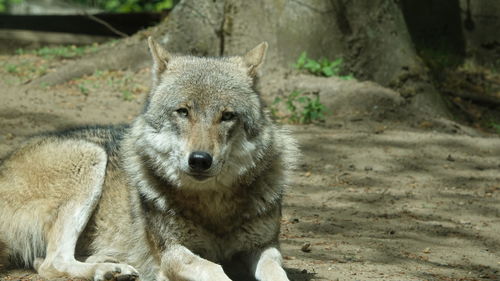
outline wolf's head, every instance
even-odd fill
[[[153,84],[143,112],[133,125],[133,132],[136,136],[136,145],[143,157],[142,161],[158,176],[176,186],[190,188],[205,188],[225,186],[231,186],[235,181],[257,165],[258,161],[270,146],[270,119],[263,111],[260,99],[254,88],[257,69],[263,61],[267,50],[267,43],[260,44],[243,56],[220,58],[204,58],[188,56],[172,56],[153,40],[149,38],[149,46],[153,59]]]

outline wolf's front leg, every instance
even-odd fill
[[[281,254],[277,248],[273,247],[269,247],[260,251],[257,251],[253,253],[248,257],[251,268],[251,272],[254,273],[255,278],[260,281],[287,281],[289,280],[286,273],[282,267],[282,258]]]
[[[107,153],[100,147],[87,141],[48,139],[38,145],[37,150],[31,151],[29,157],[14,160],[11,165],[27,166],[33,164],[32,173],[28,176],[40,180],[24,187],[22,183],[30,183],[23,174],[17,175],[13,172],[13,178],[19,181],[17,188],[21,191],[28,190],[40,194],[33,204],[34,212],[29,214],[15,214],[14,218],[33,217],[39,219],[32,224],[39,225],[45,232],[43,238],[46,242],[46,254],[44,258],[35,258],[34,267],[41,276],[48,279],[63,277],[77,278],[88,278],[97,281],[115,279],[131,281],[138,279],[139,274],[133,267],[126,264],[121,264],[98,262],[81,262],[75,259],[75,248],[79,237],[93,213],[100,200],[106,175],[107,159]],[[23,159],[35,159],[34,163],[23,163]],[[36,235],[34,231],[31,235]],[[29,248],[29,243],[25,243]]]
[[[181,245],[177,245],[169,248],[169,250],[165,251],[162,256],[160,277],[159,280],[163,279],[162,275],[170,281],[178,281],[182,280],[191,281],[231,281],[227,275],[224,272],[221,265],[209,261],[200,257]]]

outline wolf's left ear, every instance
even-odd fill
[[[171,58],[171,55],[159,44],[150,36],[149,38],[148,36],[148,42],[149,48],[153,61],[152,73],[153,77],[153,81],[156,85],[159,79],[159,76],[166,70],[167,66],[168,63]]]
[[[258,67],[261,65],[265,58],[268,46],[268,42],[262,42],[244,55],[243,58],[244,63],[247,67],[248,74],[252,77],[256,77]]]

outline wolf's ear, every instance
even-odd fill
[[[166,70],[167,66],[168,63],[171,58],[171,55],[159,44],[150,36],[149,38],[148,36],[148,42],[149,48],[153,61],[152,73],[153,77],[153,81],[156,85],[159,79],[159,76]]]
[[[255,77],[257,73],[257,68],[261,65],[265,58],[268,46],[268,42],[262,42],[244,55],[243,60],[246,66],[247,66],[248,74],[253,77]]]

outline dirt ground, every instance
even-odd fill
[[[284,203],[281,240],[285,266],[291,280],[500,280],[500,139],[495,135],[487,135],[445,120],[414,118],[409,115],[397,115],[399,108],[394,108],[392,118],[374,117],[370,114],[330,115],[323,124],[290,126],[302,149],[301,165],[293,174],[293,184],[288,191]],[[30,135],[44,131],[61,129],[81,124],[97,123],[102,124],[130,122],[139,111],[149,85],[149,71],[105,71],[57,86],[27,87],[24,83],[62,62],[27,54],[0,57],[0,159]],[[11,271],[2,274],[2,280],[40,279],[30,271]]]

